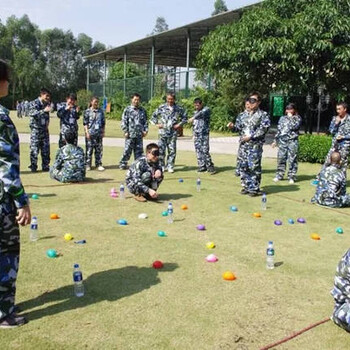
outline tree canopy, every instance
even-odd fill
[[[150,35],[154,35],[165,31],[169,30],[169,27],[164,17],[157,17],[155,26]]]
[[[214,7],[214,11],[212,12],[212,16],[216,15],[220,13],[228,11],[228,9],[224,0],[215,0]]]
[[[215,77],[217,82],[229,79],[235,87],[241,91],[256,89],[266,92],[274,90],[305,93],[316,90],[318,85],[324,85],[333,95],[344,96],[350,89],[350,0],[265,0],[261,5],[246,11],[240,21],[221,26],[209,34],[204,41],[197,59],[197,66],[204,72],[209,72]]]

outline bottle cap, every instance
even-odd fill
[[[34,216],[31,218],[36,220],[37,218],[37,216]]]
[[[79,268],[79,264],[74,264],[74,268]]]

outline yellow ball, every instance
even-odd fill
[[[73,239],[73,237],[70,233],[66,233],[64,236],[65,241],[69,241]]]
[[[208,242],[207,244],[206,242],[206,247],[209,249],[214,249],[215,247],[215,243],[213,242]]]

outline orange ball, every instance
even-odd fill
[[[59,219],[59,218],[58,214],[54,213],[53,213],[51,214],[50,215],[50,219]]]
[[[235,280],[236,278],[236,277],[231,271],[227,271],[225,272],[224,272],[222,276],[224,280],[231,281]]]
[[[254,215],[253,216],[256,218],[261,218],[261,213],[257,212],[256,212],[252,214]]]
[[[185,204],[181,205],[181,207],[182,210],[187,210],[188,208],[189,207]]]
[[[320,240],[321,239],[319,235],[317,233],[313,233],[312,235],[311,233],[311,238],[314,240]]]

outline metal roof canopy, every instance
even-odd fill
[[[229,11],[180,27],[151,36],[111,49],[84,57],[89,60],[126,61],[141,64],[150,64],[150,56],[154,57],[153,64],[158,65],[180,67],[194,67],[194,60],[198,54],[201,43],[201,39],[218,26],[224,24],[240,20],[243,11],[254,6],[255,4]]]

